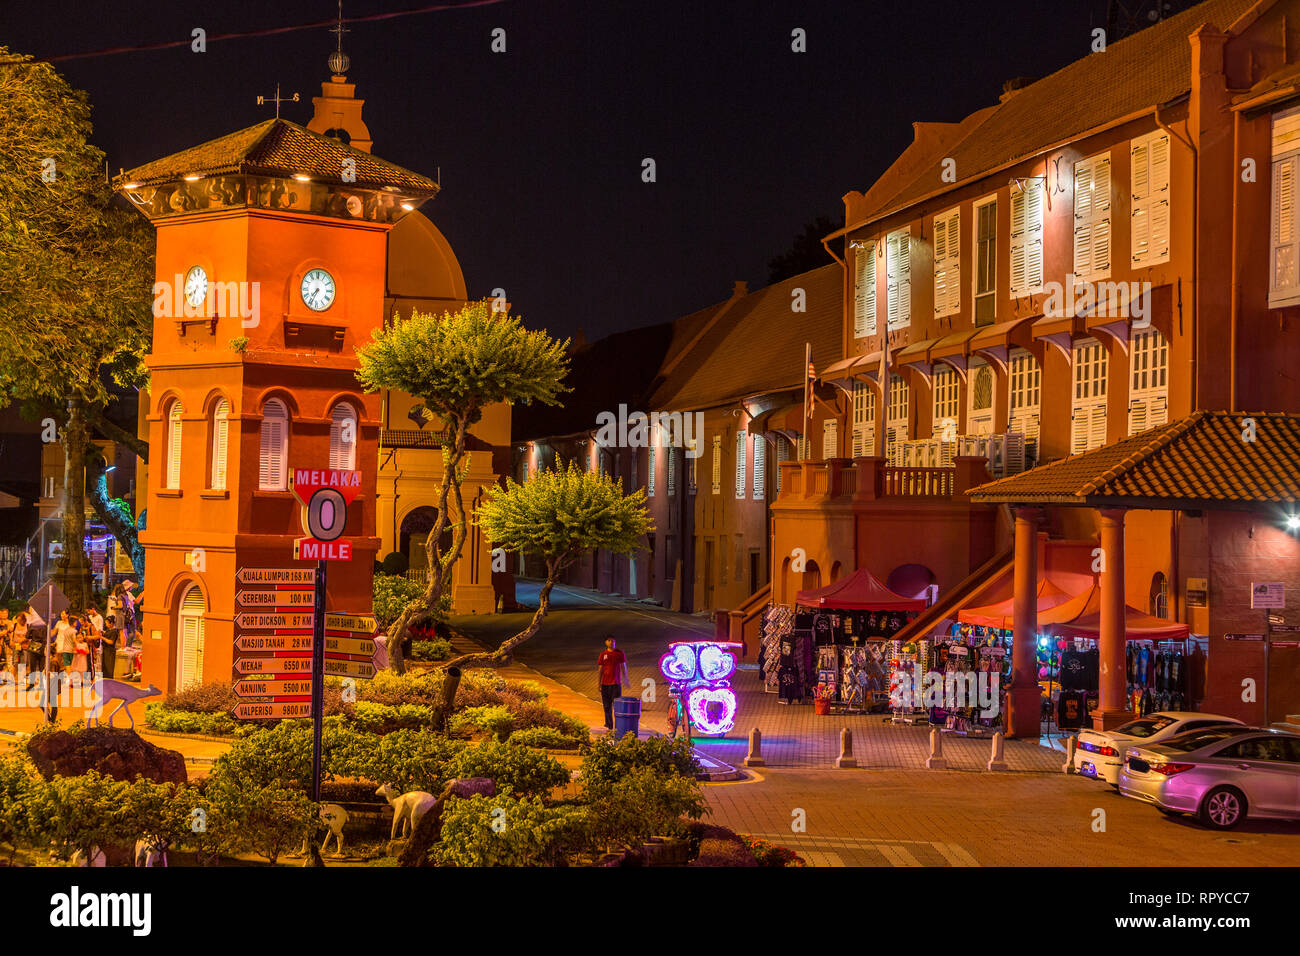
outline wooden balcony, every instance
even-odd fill
[[[965,499],[967,490],[990,480],[985,457],[957,457],[951,467],[888,467],[882,457],[862,457],[854,459],[807,460],[781,463],[781,491],[777,501],[842,499],[847,502],[894,498],[941,500]]]

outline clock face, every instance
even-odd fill
[[[185,298],[191,307],[197,308],[203,305],[207,291],[207,276],[205,271],[201,266],[195,265],[190,268],[186,274],[184,285]]]
[[[323,311],[329,308],[333,302],[336,294],[336,287],[332,276],[326,271],[322,269],[311,269],[303,278],[301,288],[301,296],[305,305],[314,311]]]

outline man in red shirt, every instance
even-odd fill
[[[615,698],[621,695],[622,683],[627,680],[626,656],[622,652],[615,649],[615,638],[608,634],[605,639],[606,648],[598,657],[598,666],[601,697],[604,709],[605,725],[607,730],[613,730],[612,704]]]

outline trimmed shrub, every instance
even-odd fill
[[[372,603],[373,613],[380,628],[386,628],[396,621],[405,607],[420,596],[424,590],[424,585],[401,576],[401,572],[388,570],[389,561],[386,557],[385,564],[386,573],[374,575],[372,585]],[[404,561],[404,556],[396,555]],[[395,557],[390,553],[389,558]]]
[[[501,742],[510,736],[515,724],[512,712],[502,705],[487,705],[468,708],[452,716],[449,722],[449,731],[455,734],[467,733],[477,730],[493,734]]]
[[[543,727],[554,729],[569,737],[584,739],[589,736],[589,728],[585,723],[543,703],[529,701],[511,707],[514,726],[520,729]]]
[[[585,843],[584,828],[588,813],[586,808],[568,805],[548,806],[538,797],[520,798],[506,792],[492,798],[480,795],[449,801],[443,816],[441,842],[434,846],[435,859],[442,866],[550,866],[562,864],[571,851]]]
[[[655,836],[683,836],[686,831],[685,819],[698,820],[708,811],[697,780],[674,773],[664,774],[658,768],[643,766],[631,770],[620,779],[594,788],[584,787],[584,795],[590,804],[590,835],[603,847],[636,847]]]
[[[340,737],[328,751],[328,767],[333,775],[369,780],[378,785],[389,782],[402,793],[417,790],[438,794],[452,778],[462,775],[454,771],[456,759],[466,746],[463,742],[451,740],[444,736],[422,731],[400,730],[383,736],[360,734]]]
[[[230,712],[241,700],[234,694],[231,681],[214,681],[195,685],[168,694],[162,703],[166,707],[174,711],[183,711],[212,714]]]
[[[506,679],[506,693],[521,701],[531,701],[543,703],[547,700],[549,693],[542,685],[535,681]]]
[[[180,733],[203,734],[218,736],[230,736],[235,734],[241,725],[228,712],[209,712],[189,710],[179,710],[162,703],[151,703],[146,705],[145,714],[145,725],[151,729],[166,733]]]
[[[477,745],[465,748],[451,764],[451,777],[488,777],[495,781],[499,790],[507,787],[514,793],[521,796],[544,795],[569,781],[569,774],[559,762],[544,752],[524,746],[486,740]]]
[[[507,683],[496,671],[489,669],[471,669],[463,673],[453,704],[453,712],[458,712],[467,708],[491,705],[500,705],[507,702],[503,694],[507,689]]]
[[[594,742],[581,764],[581,778],[585,789],[594,793],[621,780],[635,769],[649,767],[664,776],[673,774],[694,779],[699,770],[688,740],[663,737],[652,737],[642,740],[627,734],[617,741],[611,739],[612,735],[605,735]]]
[[[588,744],[590,740],[589,736],[582,738],[570,737],[551,727],[532,727],[513,731],[507,741],[517,746],[525,746],[534,748],[568,750],[578,749]]]
[[[384,734],[403,729],[415,730],[434,727],[436,723],[436,709],[431,706],[415,704],[403,704],[394,706],[362,700],[344,707],[345,715],[356,728],[367,733]]]
[[[412,647],[411,659],[417,661],[440,661],[447,660],[452,656],[453,650],[449,641],[441,639],[433,640],[413,640]]]
[[[385,574],[392,576],[403,575],[409,568],[409,557],[403,553],[394,551],[386,554],[381,563]]]
[[[211,810],[225,821],[231,833],[238,834],[238,844],[255,852],[275,864],[281,854],[299,846],[315,824],[319,813],[319,807],[298,790],[279,787],[239,789],[224,787],[217,790],[211,801]]]
[[[360,699],[390,706],[410,705],[435,706],[440,704],[443,678],[440,673],[425,674],[409,672],[400,676],[386,669],[377,673],[371,681],[357,681],[357,692]]]

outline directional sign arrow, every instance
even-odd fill
[[[310,674],[312,670],[311,655],[299,655],[297,656],[278,656],[240,657],[235,659],[234,664],[235,670],[242,675],[275,675],[282,674],[291,675]]]
[[[368,659],[373,656],[375,648],[374,641],[368,638],[340,637],[332,636],[327,632],[324,643],[326,653],[335,652],[363,655]]]
[[[246,720],[269,719],[300,718],[310,717],[312,712],[311,701],[279,702],[241,702],[234,707],[231,712],[236,719]]]
[[[236,592],[236,603],[242,606],[262,609],[291,608],[312,608],[315,592],[310,588],[300,589],[253,590],[241,590]]]
[[[315,570],[310,568],[242,568],[237,571],[236,580],[240,585],[258,585],[262,586],[285,585],[297,585],[307,587],[313,587],[315,579]]]
[[[374,634],[377,629],[376,619],[371,615],[339,613],[326,613],[325,628],[331,630],[355,632],[369,634]]]
[[[351,676],[368,679],[375,676],[375,668],[372,662],[368,661],[342,660],[325,659],[324,664],[324,673],[331,675]]]
[[[263,629],[311,629],[313,621],[313,613],[292,613],[240,612],[235,615],[235,624],[242,629],[258,630]]]
[[[313,645],[311,634],[294,634],[290,635],[251,633],[242,633],[235,639],[235,649],[240,652],[266,653],[280,651],[310,651]]]
[[[243,698],[254,697],[310,697],[312,690],[310,677],[296,679],[243,679],[234,683],[233,690],[236,695]]]

